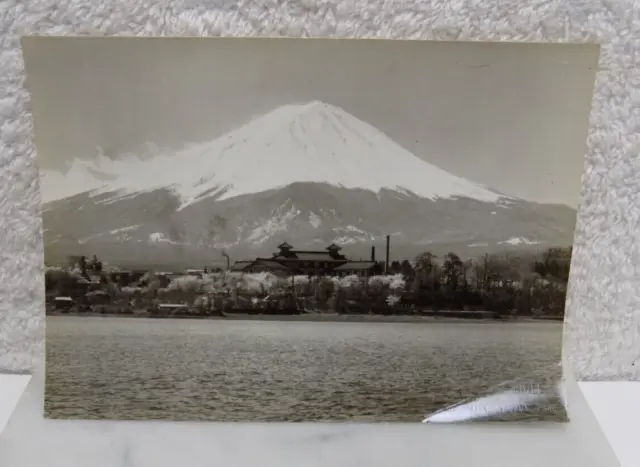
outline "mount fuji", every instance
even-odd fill
[[[344,246],[346,254],[368,258],[370,246],[383,244],[385,235],[392,235],[392,259],[404,259],[426,250],[436,253],[453,251],[465,256],[496,250],[571,245],[576,214],[573,209],[558,205],[543,205],[508,196],[447,172],[416,157],[380,131],[335,106],[315,101],[279,107],[208,143],[194,144],[176,152],[166,153],[151,146],[136,155],[111,158],[101,155],[91,161],[76,159],[66,172],[42,171],[41,178],[46,261],[59,263],[69,254],[96,254],[113,263],[142,264],[209,264],[224,251],[236,258],[270,254],[283,239],[298,248],[322,249],[332,242]]]

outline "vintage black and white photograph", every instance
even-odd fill
[[[561,358],[563,323],[592,96],[599,53],[597,45],[332,39],[25,37],[22,44],[35,137],[42,200],[46,301],[46,417],[74,419],[149,419],[236,422],[422,422],[451,408],[508,394],[517,398],[515,409],[482,414],[487,421],[568,421],[557,386],[562,377]]]

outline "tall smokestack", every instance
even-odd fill
[[[375,260],[375,246],[372,246],[371,249],[371,261],[374,262],[375,262],[376,258]]]
[[[385,267],[385,274],[388,274],[389,268],[390,248],[390,235],[386,235],[386,248]]]

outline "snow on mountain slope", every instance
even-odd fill
[[[539,241],[533,240],[528,239],[523,237],[514,237],[504,241],[498,242],[500,244],[521,245],[535,245],[540,243]]]
[[[378,130],[334,106],[315,101],[302,105],[289,105],[281,107],[218,139],[212,144],[193,148],[185,159],[191,163],[190,172],[178,183],[177,190],[187,204],[203,196],[217,196],[220,200],[244,194],[264,191],[285,186],[293,182],[319,182],[347,188],[359,188],[377,192],[383,189],[408,191],[425,198],[443,198],[461,196],[495,202],[500,195],[476,184],[450,174],[421,160],[391,140]]]
[[[282,106],[209,143],[193,145],[173,155],[157,154],[151,158],[111,159],[101,156],[93,164],[93,171],[106,175],[113,180],[107,182],[90,174],[86,167],[72,167],[64,182],[48,175],[54,189],[43,185],[43,196],[47,201],[59,197],[58,185],[67,185],[66,190],[91,190],[96,194],[116,191],[121,196],[168,187],[180,197],[183,208],[194,202],[211,197],[222,200],[245,194],[256,193],[286,186],[295,182],[318,182],[346,188],[363,189],[375,192],[386,189],[412,194],[428,199],[464,197],[490,202],[495,202],[506,197],[482,186],[451,174],[416,157],[375,128],[334,106],[317,101],[308,103]]]

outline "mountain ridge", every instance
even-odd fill
[[[395,251],[408,255],[445,246],[480,250],[526,248],[571,245],[576,212],[569,208],[539,204],[512,197],[447,172],[416,157],[375,128],[336,107],[317,101],[282,106],[208,143],[194,145],[172,156],[155,149],[152,157],[128,155],[120,159],[100,158],[98,163],[77,160],[68,179],[88,189],[68,196],[73,190],[64,183],[64,174],[50,179],[68,194],[44,205],[45,253],[57,257],[80,252],[125,257],[161,256],[170,261],[202,257],[203,251],[230,251],[237,255],[258,256],[271,253],[276,244],[284,239],[298,248],[317,249],[334,242],[357,253],[382,242],[386,235],[392,235]]]
[[[165,256],[165,262],[181,263],[183,258],[190,258],[187,262],[219,256],[223,250],[238,259],[270,255],[278,243],[285,240],[297,248],[308,249],[323,249],[331,243],[339,243],[351,256],[368,258],[370,246],[383,247],[386,234],[392,237],[392,259],[409,259],[426,250],[441,254],[445,251],[454,251],[464,257],[478,256],[488,252],[542,249],[551,246],[567,246],[572,244],[575,212],[563,207],[519,203],[500,209],[494,205],[473,200],[448,200],[426,201],[409,197],[400,200],[394,192],[376,194],[318,184],[297,183],[283,189],[237,197],[214,203],[199,203],[178,211],[179,201],[169,190],[145,193],[123,201],[109,204],[92,203],[83,195],[62,202],[54,209],[44,212],[46,254],[62,247],[58,260],[63,259],[66,254],[100,254],[104,257],[126,259],[138,255],[138,263],[144,262],[145,257]],[[122,254],[127,244],[135,251]]]

